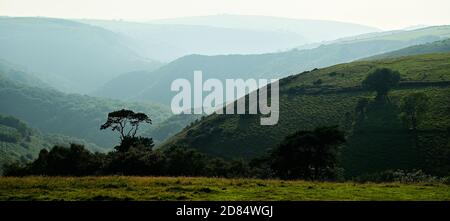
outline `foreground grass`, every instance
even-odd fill
[[[261,200],[450,200],[450,185],[438,184],[405,184],[395,183],[373,184],[340,183],[293,181],[247,179],[239,179],[168,177],[128,177],[113,176],[109,177],[48,177],[0,178],[0,200],[138,200],[248,200],[252,201]]]

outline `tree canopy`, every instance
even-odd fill
[[[108,114],[107,121],[99,128],[102,130],[110,128],[114,131],[118,131],[120,134],[120,138],[122,142],[125,138],[129,137],[134,138],[138,130],[140,123],[147,123],[151,124],[151,120],[146,114],[142,113],[136,113],[131,110],[122,109],[122,110],[115,111]]]
[[[377,93],[377,99],[384,98],[386,98],[390,89],[398,84],[401,78],[399,72],[386,68],[379,68],[374,71],[368,75],[362,83],[363,88],[376,91]]]
[[[336,127],[322,127],[316,129],[313,131],[299,131],[285,138],[285,140],[272,152],[271,157],[273,160],[271,166],[277,176],[284,179],[295,179],[299,178],[315,180],[316,179],[332,178],[337,165],[338,148],[340,144],[345,143],[345,137],[343,132]]]

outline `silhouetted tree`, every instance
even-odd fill
[[[339,145],[345,142],[345,138],[344,133],[335,127],[323,127],[315,129],[314,131],[299,131],[287,137],[271,154],[272,161],[271,166],[276,176],[285,179],[296,179],[298,178],[316,180],[317,179],[333,178],[333,171],[335,171],[337,166],[337,159],[339,151]]]
[[[425,93],[418,93],[413,93],[403,98],[401,104],[400,103],[401,115],[402,119],[410,126],[412,130],[416,130],[418,125],[426,112],[427,108],[428,110],[429,100]]]
[[[374,72],[370,73],[362,83],[362,86],[367,89],[376,91],[377,93],[377,100],[383,100],[388,98],[387,96],[390,89],[398,84],[400,80],[400,76],[399,72],[386,68],[382,68],[380,69],[376,69]]]
[[[142,113],[136,113],[130,110],[123,109],[121,110],[112,112],[108,114],[107,121],[99,128],[102,130],[110,128],[114,131],[118,131],[120,134],[120,138],[122,142],[127,136],[128,137],[134,138],[138,130],[140,123],[147,123],[151,124],[151,120],[146,114]],[[127,129],[128,125],[131,127]]]

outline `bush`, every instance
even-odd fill
[[[202,176],[207,174],[207,159],[208,159],[206,155],[201,153],[194,149],[190,149],[186,147],[178,146],[173,146],[163,152],[165,156],[167,161],[166,162],[167,166],[166,175],[175,176]]]
[[[313,131],[299,131],[285,138],[285,139],[277,148],[272,151],[270,159],[271,159],[270,167],[274,172],[277,177],[284,179],[296,179],[319,180],[323,180],[336,179],[338,175],[333,172],[337,172],[337,161],[340,149],[340,145],[345,142],[345,138],[344,133],[334,126],[332,127],[324,127],[318,128]]]
[[[388,182],[413,183],[430,182],[446,182],[444,178],[440,179],[434,176],[426,174],[421,170],[403,171],[405,170],[388,170],[382,172],[367,174],[357,177],[354,180],[357,182],[373,182],[377,183]]]
[[[14,162],[10,164],[5,164],[2,166],[3,172],[3,176],[7,176],[22,177],[27,175],[27,171],[25,167],[21,163],[17,162]]]
[[[165,163],[165,159],[163,155],[159,152],[132,146],[125,152],[118,151],[109,153],[106,158],[104,168],[100,173],[106,175],[110,174],[129,175],[138,175],[142,176],[147,175],[162,175],[164,170]]]

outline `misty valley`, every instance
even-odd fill
[[[142,21],[0,16],[0,200],[119,200],[180,201],[331,200],[450,200],[450,24],[384,31],[372,26],[336,21],[228,14]],[[206,208],[185,207],[179,210],[181,215],[197,214],[206,217],[213,212]]]

